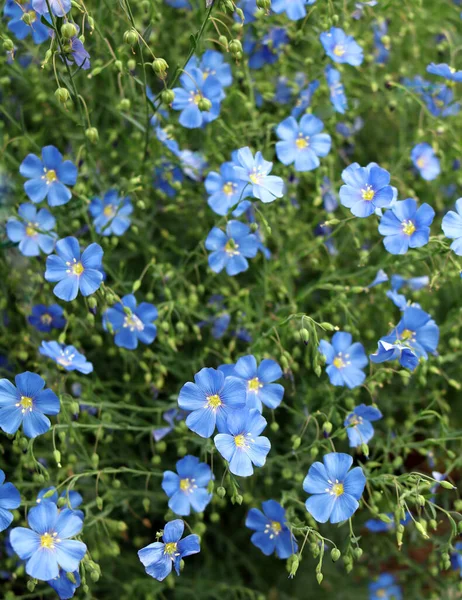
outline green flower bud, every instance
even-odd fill
[[[87,138],[91,143],[95,144],[99,141],[99,136],[98,129],[94,127],[90,127],[85,130],[85,134]]]
[[[242,45],[240,41],[236,39],[233,39],[229,44],[229,51],[234,55],[238,52],[242,52]]]
[[[59,87],[55,92],[55,96],[58,101],[64,104],[70,99],[70,95],[67,89],[68,88]]]
[[[308,344],[309,340],[309,332],[306,328],[302,328],[300,331],[300,336],[305,345]]]
[[[72,23],[68,22],[64,24],[63,24],[61,28],[61,34],[64,39],[68,40],[76,36],[78,32],[76,26]]]
[[[97,496],[96,498],[96,502],[97,508],[101,511],[103,507],[103,500],[101,496]]]
[[[319,585],[322,583],[323,578],[323,574],[319,572],[319,573],[316,574],[316,578]],[[257,2],[258,4],[258,0],[257,0]]]
[[[331,552],[331,557],[334,562],[338,560],[340,558],[341,554],[340,550],[337,548],[333,548]]]
[[[173,101],[175,97],[175,93],[171,90],[169,89],[165,89],[161,94],[161,99],[164,105],[170,105]]]
[[[423,537],[428,539],[429,537],[424,526],[420,523],[419,522],[415,522],[415,526],[416,528]]]
[[[199,100],[198,107],[201,111],[210,111],[211,107],[212,109],[212,105],[211,101],[204,97]]]
[[[14,44],[12,40],[8,38],[5,38],[3,42],[3,47],[5,51],[10,52],[14,50]]]
[[[363,550],[361,548],[357,547],[353,550],[354,555],[356,559],[360,559],[363,553]]]
[[[228,48],[228,41],[225,35],[220,35],[218,39],[219,44],[224,47],[225,50],[229,49]]]
[[[119,104],[119,106],[120,110],[125,111],[125,112],[130,110],[131,106],[131,103],[129,99],[125,98],[123,98]]]
[[[332,432],[333,426],[331,422],[326,421],[323,425],[323,430],[326,434],[330,434]]]
[[[222,498],[226,495],[226,491],[224,487],[220,486],[217,489],[217,495],[221,498]]]
[[[167,62],[162,58],[157,58],[152,62],[152,67],[154,71],[161,79],[165,78],[167,73],[166,73],[169,66]]]
[[[31,579],[27,581],[27,589],[31,592],[33,592],[35,588],[36,584],[35,580]]]
[[[61,467],[61,454],[59,450],[54,450],[53,453],[53,455],[58,467]]]
[[[446,489],[451,490],[455,489],[455,486],[448,481],[444,480],[442,481],[440,481],[441,488],[442,487]]]
[[[301,443],[301,439],[300,437],[296,437],[293,442],[292,447],[293,450],[297,450],[300,447]]]
[[[124,33],[123,38],[124,42],[128,45],[133,46],[138,42],[139,36],[138,32],[136,30],[132,29],[128,30]]]

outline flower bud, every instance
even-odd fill
[[[333,548],[331,552],[331,557],[334,562],[338,560],[340,558],[341,554],[340,550],[337,548]]]
[[[256,0],[256,3],[257,7],[266,11],[270,10],[271,6],[271,0]]]
[[[440,481],[441,488],[442,487],[446,489],[451,490],[455,489],[455,486],[448,481],[444,480],[442,481]]]
[[[53,455],[58,467],[61,467],[61,454],[59,450],[54,450],[53,453]]]
[[[125,112],[130,110],[131,106],[131,103],[129,99],[128,98],[124,98],[120,101],[119,106],[120,110],[125,111]]]
[[[76,26],[72,23],[68,22],[68,23],[63,24],[61,28],[61,34],[64,39],[68,40],[76,36],[78,32]]]
[[[155,73],[162,79],[166,78],[166,73],[169,65],[168,64],[163,58],[157,58],[152,62],[152,67]]]
[[[363,553],[363,550],[361,548],[357,547],[353,550],[354,555],[356,559],[360,559]]]
[[[133,29],[129,30],[128,30],[124,33],[123,38],[124,42],[128,45],[133,46],[138,42],[139,36],[137,31]]]
[[[415,527],[424,538],[428,538],[429,537],[424,526],[420,523],[419,522],[415,522]]]
[[[12,40],[8,38],[5,38],[3,42],[3,46],[4,50],[8,52],[12,52],[14,49],[14,44]]]
[[[296,437],[293,442],[292,448],[293,450],[297,450],[300,447],[301,443],[301,439],[300,437]]]
[[[212,107],[212,103],[208,99],[203,97],[203,98],[200,99],[198,105],[199,110],[209,112]]]
[[[307,345],[309,341],[309,333],[307,329],[306,328],[302,328],[300,331],[300,336],[305,345]]]
[[[225,48],[227,51],[228,47],[228,41],[225,35],[220,35],[218,39],[219,44]]]
[[[224,487],[220,486],[217,489],[217,495],[221,498],[222,498],[226,495],[226,491]]]
[[[323,574],[319,572],[319,573],[316,574],[316,578],[319,585],[322,583],[323,578]],[[258,0],[257,1],[258,3]]]
[[[94,127],[90,127],[85,130],[85,134],[87,138],[91,143],[95,144],[99,141],[99,136],[98,129]]]
[[[164,105],[169,105],[173,102],[175,97],[175,93],[171,90],[169,89],[165,89],[161,94],[161,99]]]
[[[333,426],[331,422],[326,421],[323,426],[323,431],[327,434],[329,435],[332,432]]]
[[[230,52],[234,55],[239,52],[242,52],[242,45],[240,41],[236,39],[233,39],[229,44],[229,48]]]
[[[70,99],[70,95],[67,89],[68,88],[59,87],[55,92],[55,96],[58,101],[64,104]]]

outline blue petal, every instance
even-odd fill
[[[184,531],[184,521],[180,519],[176,519],[166,524],[164,530],[163,537],[163,542],[168,543],[178,542],[182,536]]]
[[[326,454],[323,458],[323,462],[330,480],[333,482],[337,481],[343,482],[347,473],[351,466],[353,461],[352,457],[348,454],[336,452]]]
[[[319,493],[321,494],[316,494],[308,498],[305,503],[307,510],[317,522],[324,523],[328,521],[333,509],[335,502],[335,496],[328,493]]]

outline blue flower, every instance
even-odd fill
[[[366,367],[368,361],[362,344],[359,342],[352,344],[352,337],[350,333],[342,332],[336,332],[332,338],[332,344],[322,339],[319,346],[319,351],[325,358],[327,366],[326,371],[329,377],[330,383],[336,386],[346,386],[352,389],[362,384],[366,376],[362,369]]]
[[[417,202],[413,199],[409,198],[403,201],[397,201],[382,215],[378,230],[381,235],[385,236],[383,242],[386,249],[389,253],[396,255],[401,254],[405,254],[409,248],[416,248],[424,246],[428,243],[430,234],[430,226],[435,215],[434,209],[429,205],[424,203],[417,210]]]
[[[5,479],[5,475],[4,471],[0,469],[0,533],[9,527],[13,520],[13,515],[10,511],[19,507],[21,502],[20,494],[16,487],[11,483],[4,483]]]
[[[19,219],[13,217],[8,220],[6,227],[7,235],[10,240],[15,243],[19,243],[19,251],[25,256],[39,256],[41,250],[46,254],[52,253],[57,237],[56,233],[46,233],[55,228],[56,220],[48,210],[43,208],[38,211],[33,204],[21,204],[18,210]]]
[[[152,433],[155,441],[158,442],[160,441],[174,429],[175,422],[184,420],[187,413],[177,408],[173,408],[164,412],[162,416],[164,420],[168,423],[168,426],[161,427],[153,429]]]
[[[251,542],[262,551],[264,555],[268,556],[272,554],[276,551],[278,558],[285,559],[298,551],[298,545],[294,536],[286,525],[285,509],[275,500],[269,500],[262,503],[263,512],[255,508],[250,509],[247,515],[245,525],[256,532],[251,535]]]
[[[43,489],[38,493],[36,501],[38,505],[42,502],[53,502],[57,505],[60,500],[64,500],[68,508],[72,509],[76,515],[80,517],[83,521],[84,517],[84,513],[80,510],[75,510],[83,503],[83,498],[81,494],[74,490],[64,490],[59,496],[56,487],[49,487],[44,489]]]
[[[202,71],[204,79],[211,75],[217,79],[222,87],[227,87],[231,85],[233,80],[232,75],[231,66],[225,62],[223,54],[217,51],[208,49],[203,55],[200,61],[195,55],[189,61],[185,69],[187,71],[192,67],[200,69]],[[222,93],[222,98],[224,98],[226,94]]]
[[[325,76],[329,89],[331,102],[336,112],[344,114],[348,107],[348,103],[344,87],[341,81],[341,75],[339,71],[328,64],[325,69]]]
[[[312,98],[319,86],[319,80],[315,80],[310,83],[301,91],[294,107],[291,112],[291,116],[297,118],[310,106]]]
[[[365,404],[361,404],[354,409],[350,414],[348,414],[344,422],[344,426],[347,428],[347,432],[350,447],[356,447],[362,444],[367,444],[372,438],[374,434],[374,429],[371,422],[381,419],[383,415],[380,410],[372,406],[366,406]]]
[[[408,279],[396,274],[391,276],[391,285],[392,289],[397,291],[401,289],[403,286],[407,286],[411,288],[411,290],[416,291],[421,289],[429,284],[429,277],[427,276],[413,277]]]
[[[172,109],[181,111],[179,122],[183,127],[190,128],[198,128],[216,119],[219,115],[223,89],[219,81],[216,77],[211,75],[204,77],[205,73],[199,69],[192,67],[188,72],[183,74],[180,78],[181,87],[174,88],[175,97],[172,105]],[[210,101],[211,105],[210,110],[201,110],[199,106],[202,99]]]
[[[153,183],[154,187],[159,189],[169,197],[172,198],[176,196],[178,192],[178,187],[174,184],[180,184],[184,181],[184,176],[181,168],[168,161],[163,160],[160,165],[161,166],[156,167],[154,173],[154,178]]]
[[[180,574],[180,562],[185,557],[200,552],[200,541],[198,536],[193,534],[181,539],[184,531],[184,522],[180,519],[176,519],[166,524],[163,531],[163,542],[155,542],[141,549],[138,553],[139,558],[146,570],[146,574],[162,582],[171,572],[173,566],[178,576]]]
[[[257,367],[257,361],[253,355],[249,355],[239,358],[233,370],[233,375],[242,379],[246,382],[246,406],[250,409],[256,408],[261,413],[264,405],[271,409],[277,408],[282,401],[284,393],[283,386],[274,382],[283,376],[282,369],[276,361],[269,359],[264,359]]]
[[[375,55],[375,62],[379,64],[384,64],[389,61],[390,50],[390,46],[389,42],[385,43],[383,41],[385,37],[388,33],[388,24],[386,20],[382,20],[373,26],[374,35]]]
[[[68,41],[69,50],[66,50],[65,56],[63,56],[63,60],[68,64],[75,64],[78,68],[83,70],[87,70],[91,68],[90,55],[87,50],[86,50],[82,41],[77,34],[70,39]],[[77,29],[77,33],[79,33],[79,28],[76,24]]]
[[[191,5],[189,1],[190,0],[166,0],[166,3],[174,8],[191,10]]]
[[[257,409],[244,408],[240,410],[234,410],[228,413],[226,421],[226,433],[220,433],[215,436],[214,441],[217,449],[225,460],[229,462],[229,471],[235,475],[246,477],[253,474],[253,465],[261,467],[265,464],[267,455],[271,447],[269,439],[260,435],[268,423]]]
[[[246,24],[254,22],[257,16],[263,14],[263,11],[258,8],[255,0],[239,0],[236,5],[243,11],[244,15],[244,19]],[[234,16],[235,20],[241,22],[237,14],[235,12]]]
[[[286,12],[288,18],[294,21],[299,20],[305,17],[307,13],[305,7],[314,4],[317,0],[272,0],[271,8],[276,14],[280,14]]]
[[[331,148],[331,139],[330,135],[321,132],[324,127],[323,121],[312,115],[306,114],[301,119],[299,124],[294,117],[290,116],[281,122],[276,129],[276,133],[280,140],[276,144],[276,153],[278,158],[285,166],[294,163],[295,171],[310,171],[320,166],[320,161],[318,157],[326,157]]]
[[[191,411],[186,420],[186,424],[190,430],[205,438],[210,437],[217,426],[219,432],[226,431],[226,417],[231,410],[244,408],[246,401],[246,388],[243,381],[235,377],[225,377],[223,373],[211,368],[204,368],[194,375],[194,383],[188,382],[182,387],[178,399],[178,406],[184,410]]]
[[[114,341],[117,346],[131,350],[137,349],[139,340],[145,344],[151,344],[156,337],[157,329],[153,322],[158,316],[157,308],[153,304],[142,302],[138,307],[135,296],[132,293],[123,297],[120,302],[116,303],[113,307],[107,309],[103,317],[103,325],[105,330],[108,330],[109,323],[115,335]]]
[[[253,38],[251,34],[247,33],[244,39],[243,49],[245,53],[249,55],[249,60],[248,64],[251,69],[260,69],[266,64],[274,64],[279,58],[282,52],[284,45],[288,44],[289,38],[285,29],[281,27],[275,27],[257,41]]]
[[[53,14],[58,17],[62,17],[66,15],[71,9],[71,0],[48,0],[49,5]],[[49,13],[49,9],[46,0],[32,0],[32,4],[33,8],[38,14],[43,15]]]
[[[19,4],[14,0],[7,0],[4,9],[4,16],[10,19],[8,25],[8,29],[19,39],[23,41],[30,33],[35,44],[39,44],[51,37],[51,29],[41,23],[40,17],[34,11],[30,2]],[[26,25],[22,18],[25,13],[28,13],[31,19],[31,25]]]
[[[462,71],[458,71],[454,68],[448,65],[443,63],[439,64],[432,63],[426,67],[427,72],[436,75],[443,77],[448,80],[458,82],[462,82]]]
[[[93,367],[92,363],[86,360],[85,356],[77,351],[73,345],[66,346],[55,341],[47,342],[43,340],[39,353],[54,360],[59,365],[68,371],[72,371],[76,370],[84,374],[88,374],[93,371]]]
[[[248,269],[248,263],[247,258],[254,258],[258,250],[258,240],[255,234],[251,233],[250,227],[235,220],[232,220],[227,223],[226,234],[220,228],[214,227],[209,233],[205,242],[206,249],[212,251],[208,259],[209,266],[214,272],[219,273],[225,268],[228,275],[232,276],[242,272]]]
[[[433,148],[427,143],[419,143],[411,150],[411,159],[414,165],[418,170],[422,178],[427,181],[434,180],[440,173],[440,163],[434,152]]]
[[[226,215],[230,210],[251,194],[250,186],[246,182],[239,179],[235,170],[236,162],[232,161],[223,163],[220,168],[220,173],[214,172],[210,172],[205,179],[205,186],[206,190],[209,195],[207,202],[211,209],[216,213],[222,216]]]
[[[379,269],[373,281],[367,286],[369,289],[388,281],[388,276],[384,270],[383,269]]]
[[[38,203],[47,198],[49,206],[58,206],[68,203],[72,196],[71,191],[65,186],[71,186],[75,185],[77,178],[77,167],[69,160],[63,161],[63,157],[56,147],[50,145],[43,148],[41,153],[42,159],[33,154],[29,154],[24,160],[20,166],[20,174],[29,180],[24,183],[24,190],[32,202]]]
[[[63,313],[63,309],[58,305],[54,304],[47,306],[40,304],[34,306],[32,309],[32,313],[28,318],[28,322],[35,327],[38,331],[49,332],[54,328],[61,329],[65,326],[66,320]]]
[[[318,523],[324,523],[328,521],[332,523],[338,523],[349,519],[356,511],[366,483],[366,479],[361,468],[356,467],[349,471],[353,461],[350,455],[342,453],[333,452],[323,456],[323,463],[317,461],[311,466],[303,483],[303,490],[312,495],[306,501],[306,509]]]
[[[341,63],[346,63],[355,66],[361,65],[363,61],[363,51],[362,49],[352,36],[348,36],[341,28],[332,27],[329,32],[324,32],[320,34],[320,40],[326,53],[334,62]]]
[[[451,559],[452,569],[455,570],[459,571],[460,575],[461,578],[462,576],[462,542],[456,542],[455,547],[454,545],[455,552],[451,554]]]
[[[81,581],[80,576],[78,570],[72,572],[73,582],[69,577],[65,570],[60,569],[57,577],[48,581],[47,582],[58,595],[60,600],[69,600],[74,597],[75,592],[80,585]]]
[[[369,584],[369,600],[402,600],[401,588],[396,583],[395,577],[392,574],[384,573],[379,576],[377,580]]]
[[[0,379],[0,427],[5,433],[14,434],[22,424],[24,434],[31,439],[48,431],[51,425],[50,420],[44,415],[57,415],[60,411],[60,401],[54,392],[50,389],[44,389],[45,381],[38,375],[27,371],[15,377],[16,388],[8,379]]]
[[[180,160],[182,170],[190,179],[197,182],[203,180],[203,171],[207,166],[207,162],[203,154],[199,152],[194,152],[188,149],[179,152],[178,156]]]
[[[370,360],[375,363],[380,363],[395,360],[399,360],[399,362],[403,367],[413,371],[418,366],[419,360],[413,350],[406,345],[399,342],[390,343],[381,339],[378,343],[378,347],[376,353],[370,355]]]
[[[87,549],[85,544],[79,541],[69,539],[80,533],[84,522],[70,509],[59,510],[53,502],[44,502],[30,509],[28,516],[28,522],[30,529],[19,527],[13,529],[10,534],[10,541],[14,550],[22,560],[26,560],[26,573],[32,577],[44,581],[52,580],[59,576],[60,568],[67,572],[72,572],[78,570],[80,562],[83,558]]]
[[[458,256],[462,256],[462,198],[460,198],[455,202],[456,211],[450,211],[443,217],[442,224],[442,229],[446,237],[454,240],[451,244],[451,248]]]
[[[265,160],[259,150],[254,157],[249,147],[245,147],[238,150],[236,158],[239,165],[235,167],[235,171],[239,179],[247,183],[251,184],[252,193],[254,197],[265,203],[273,202],[275,199],[283,196],[284,182],[280,177],[268,175],[272,169],[273,163]]]
[[[78,240],[74,237],[67,237],[58,241],[56,245],[56,253],[47,257],[46,264],[45,279],[50,282],[59,282],[53,289],[54,294],[63,301],[72,301],[77,297],[79,290],[84,297],[93,294],[100,286],[103,280],[102,263],[103,251],[100,245],[96,243],[90,244],[81,255]]]
[[[207,487],[212,478],[212,474],[210,466],[205,463],[201,463],[198,458],[188,455],[176,462],[177,473],[170,471],[165,471],[163,477],[162,488],[169,498],[168,507],[176,514],[182,516],[189,516],[192,507],[194,512],[203,512],[212,498],[212,494],[207,491]]]
[[[449,86],[443,85],[439,85],[432,93],[428,92],[421,94],[426,103],[428,109],[434,116],[441,117],[453,116],[459,113],[460,109],[460,103],[453,102],[454,95],[452,90]]]
[[[342,180],[346,183],[340,189],[340,200],[343,206],[350,208],[353,215],[362,218],[368,217],[374,213],[377,208],[382,208],[387,207],[392,203],[394,194],[392,186],[389,185],[390,181],[390,174],[386,170],[381,168],[375,163],[369,163],[366,167],[362,167],[357,163],[353,163],[343,170],[342,175]]]
[[[120,198],[116,190],[110,190],[105,194],[103,199],[96,197],[92,199],[89,207],[89,211],[93,218],[96,232],[105,236],[113,235],[120,236],[126,232],[130,225],[131,221],[129,217],[133,210],[133,207],[128,197]]]
[[[338,201],[336,193],[332,186],[331,180],[326,176],[324,176],[321,186],[321,192],[324,208],[328,212],[332,212],[336,210],[338,206]]]

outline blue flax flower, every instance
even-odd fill
[[[344,422],[344,425],[347,429],[347,433],[350,447],[356,447],[362,444],[367,444],[372,438],[374,434],[374,429],[371,422],[381,419],[383,415],[378,408],[362,404],[354,408],[355,409],[349,414],[348,414]]]
[[[341,28],[332,27],[328,32],[324,32],[320,34],[320,40],[326,53],[334,62],[341,63],[346,63],[355,66],[361,65],[363,60],[363,51],[362,49],[352,36],[348,36]]]
[[[352,389],[362,384],[366,376],[362,369],[365,368],[368,362],[363,345],[359,342],[352,344],[352,337],[350,333],[342,332],[336,332],[332,338],[332,344],[322,339],[319,346],[319,351],[325,358],[327,366],[326,371],[329,377],[330,383],[336,386],[346,386]]]
[[[145,344],[151,344],[156,337],[157,329],[153,322],[158,316],[157,308],[152,304],[143,302],[138,305],[135,297],[132,293],[123,297],[120,302],[116,303],[113,307],[107,309],[103,317],[103,326],[106,331],[109,323],[115,335],[114,341],[117,346],[131,350],[137,349],[139,340]]]
[[[411,150],[411,160],[423,179],[427,181],[434,180],[440,173],[441,169],[439,160],[436,156],[432,147],[427,143],[419,143]]]
[[[246,382],[246,406],[250,409],[255,408],[261,413],[264,405],[271,409],[277,408],[282,401],[284,393],[283,386],[274,382],[282,377],[283,373],[281,368],[276,361],[269,359],[263,359],[259,366],[253,354],[239,358],[233,370],[233,375],[242,379]]]
[[[30,529],[19,527],[13,529],[10,534],[10,541],[14,550],[22,560],[26,561],[26,573],[36,579],[44,581],[52,580],[59,576],[60,568],[67,572],[77,571],[87,549],[83,542],[69,539],[79,534],[83,526],[83,521],[70,509],[59,510],[53,502],[44,502],[30,509],[28,516],[28,522]]]
[[[342,179],[345,184],[340,189],[340,200],[343,206],[349,207],[353,215],[362,218],[367,217],[373,214],[377,208],[381,208],[388,207],[392,203],[394,194],[392,186],[390,186],[390,174],[375,163],[369,163],[366,167],[362,167],[357,163],[353,163],[346,168],[342,173]]]
[[[177,473],[170,471],[165,471],[163,477],[162,488],[169,498],[168,505],[171,510],[176,514],[182,516],[189,516],[192,507],[194,512],[203,512],[213,496],[206,489],[212,478],[211,467],[205,463],[201,463],[198,458],[188,455],[176,462],[176,467]]]
[[[77,167],[69,160],[63,161],[63,157],[56,147],[50,145],[43,148],[41,153],[42,159],[33,154],[29,154],[20,165],[20,174],[29,180],[24,183],[24,190],[32,202],[38,203],[47,198],[49,206],[59,206],[67,203],[73,195],[67,186],[71,186],[75,185],[77,178]]]
[[[445,79],[457,82],[462,82],[462,71],[458,71],[454,68],[448,65],[443,63],[439,64],[432,63],[426,67],[427,72],[438,76],[444,77]]]
[[[79,290],[84,297],[93,294],[100,286],[103,280],[102,263],[103,251],[100,245],[96,243],[90,244],[81,255],[78,240],[74,237],[67,237],[58,241],[56,245],[56,254],[48,256],[46,263],[45,279],[50,282],[59,282],[53,289],[54,294],[59,298],[65,301],[72,301],[77,297]]]
[[[243,408],[246,402],[246,389],[243,381],[235,377],[227,377],[220,371],[210,368],[204,368],[194,375],[194,383],[188,382],[182,387],[178,399],[178,404],[181,409],[191,411],[186,420],[187,427],[202,437],[207,438],[213,434],[216,425],[219,432],[226,431],[226,417],[231,410]]]
[[[374,36],[375,56],[375,62],[379,64],[384,64],[389,61],[390,49],[390,45],[388,41],[385,44],[384,40],[388,33],[388,23],[385,19],[373,25]]]
[[[378,230],[381,235],[385,236],[383,242],[386,249],[389,253],[396,255],[401,254],[405,254],[409,248],[416,248],[424,246],[428,243],[430,234],[430,226],[435,215],[434,209],[429,205],[425,203],[418,208],[416,200],[409,198],[403,201],[397,201],[382,215]]]
[[[267,455],[271,447],[269,439],[260,435],[268,423],[257,409],[245,409],[235,410],[228,413],[226,421],[226,433],[218,433],[214,439],[215,445],[222,456],[229,464],[230,473],[244,477],[252,475],[254,471],[253,466],[261,467],[265,464]]]
[[[155,168],[154,172],[153,187],[159,189],[169,197],[172,198],[176,196],[184,178],[183,172],[181,168],[168,161],[163,160],[160,165]]]
[[[28,322],[35,327],[38,331],[49,332],[54,328],[61,329],[65,326],[66,322],[63,312],[63,310],[59,305],[55,304],[48,306],[41,304],[33,306],[31,315],[28,318]]]
[[[96,197],[90,202],[89,210],[94,220],[94,224],[96,232],[105,236],[113,235],[120,236],[126,232],[130,225],[131,221],[129,217],[133,210],[133,207],[128,197],[120,198],[116,190],[110,190],[104,195],[103,199]]]
[[[56,16],[61,17],[65,16],[71,9],[71,0],[48,0],[49,7],[51,8],[51,12]],[[32,0],[32,4],[33,8],[38,14],[43,15],[49,13],[49,9],[46,0]]]
[[[18,250],[25,256],[39,256],[40,250],[46,254],[52,253],[57,238],[57,234],[50,231],[55,228],[56,220],[48,210],[43,208],[38,211],[36,207],[32,204],[21,204],[18,210],[19,219],[13,217],[8,220],[6,227],[7,235],[10,240],[15,243],[19,243]]]
[[[391,285],[392,289],[396,291],[400,290],[403,286],[408,286],[411,290],[416,291],[421,289],[429,284],[429,277],[427,276],[414,277],[406,279],[405,277],[396,274],[391,276]]]
[[[67,48],[65,45],[65,55],[62,57],[66,64],[72,65],[72,64],[76,65],[79,69],[86,70],[90,69],[91,65],[90,59],[90,55],[87,50],[86,50],[82,41],[78,35],[80,29],[76,24],[77,30],[77,34],[67,41]]]
[[[396,527],[396,524],[394,520],[394,513],[386,513],[386,516],[392,521],[387,523],[379,519],[370,519],[366,521],[364,525],[370,532],[375,533],[381,533],[385,532],[394,531]],[[400,520],[400,524],[404,526],[408,524],[411,518],[408,512],[405,518]]]
[[[84,374],[90,374],[93,370],[93,364],[87,360],[84,355],[78,352],[73,345],[66,346],[55,341],[47,342],[42,340],[42,344],[39,353],[54,360],[59,365],[68,371],[78,371]]]
[[[232,83],[232,75],[231,66],[225,61],[222,53],[211,49],[205,51],[205,52],[200,60],[195,56],[190,59],[185,69],[187,72],[192,67],[200,69],[202,71],[204,80],[211,75],[217,79],[222,87],[229,87]],[[226,95],[222,92],[222,99]]]
[[[50,420],[44,415],[57,415],[60,411],[60,401],[54,392],[50,389],[44,389],[45,381],[38,375],[27,371],[15,377],[16,388],[8,379],[0,379],[0,429],[9,434],[14,434],[22,424],[24,433],[28,438],[33,438],[48,431],[51,425]]]
[[[388,281],[389,280],[388,276],[384,270],[383,269],[379,269],[373,281],[367,286],[369,289]]]
[[[312,98],[314,94],[320,85],[318,80],[315,80],[310,83],[301,91],[297,100],[294,107],[291,112],[291,116],[297,118],[304,113],[311,103]]]
[[[249,67],[252,69],[260,69],[266,64],[274,64],[279,58],[285,45],[290,41],[285,28],[279,27],[274,27],[257,42],[250,33],[247,33],[244,39],[243,49],[245,53],[249,55]]]
[[[294,117],[290,116],[281,122],[276,129],[276,133],[280,140],[276,144],[276,153],[278,158],[285,166],[294,163],[295,171],[301,172],[310,171],[320,166],[320,162],[319,157],[326,157],[331,148],[331,139],[330,135],[321,132],[324,127],[323,121],[312,115],[306,114],[301,119],[299,124]]]
[[[401,589],[397,583],[393,575],[386,573],[382,573],[377,580],[369,584],[369,600],[402,600],[403,596],[402,595]]]
[[[61,568],[57,577],[48,581],[47,582],[58,595],[60,600],[69,600],[74,597],[75,592],[81,584],[80,576],[78,570],[72,572],[73,580],[69,579],[68,573]]]
[[[294,536],[286,525],[285,509],[276,501],[272,500],[262,502],[263,512],[255,508],[251,508],[247,515],[245,525],[256,532],[251,535],[251,542],[264,553],[267,557],[275,552],[280,559],[285,559],[297,552],[298,546]]]
[[[198,128],[216,119],[219,115],[223,89],[219,81],[216,77],[211,75],[204,77],[205,73],[198,68],[192,67],[180,77],[180,83],[182,87],[173,88],[175,95],[172,105],[172,109],[181,111],[179,122],[183,127],[190,128]],[[200,108],[200,104],[203,99],[208,100],[211,104],[210,110],[204,110]]]
[[[253,156],[249,147],[245,147],[238,150],[236,158],[239,166],[235,166],[235,171],[239,179],[251,185],[251,188],[253,196],[265,203],[273,202],[275,199],[283,196],[284,182],[280,177],[268,175],[272,169],[273,163],[265,160],[259,151]]]
[[[247,270],[249,265],[248,264],[247,258],[254,258],[258,251],[259,245],[259,241],[256,235],[252,233],[249,226],[234,220],[232,220],[227,223],[226,234],[219,228],[215,227],[210,231],[205,242],[206,249],[212,251],[208,259],[209,266],[214,272],[219,273],[225,268],[228,275],[233,276]]]
[[[19,508],[21,501],[20,494],[16,487],[11,483],[4,483],[5,479],[5,475],[4,471],[0,469],[0,533],[9,527],[13,520],[13,515],[10,511]]]
[[[442,224],[442,229],[446,237],[454,240],[451,244],[451,248],[458,256],[462,256],[462,198],[460,198],[455,202],[456,211],[450,211],[443,217]]]
[[[460,576],[462,579],[462,541],[460,542],[456,542],[455,547],[454,545],[455,552],[451,554],[451,561],[452,569],[458,571],[459,571]]]
[[[293,21],[299,20],[305,17],[307,13],[305,7],[314,4],[317,0],[273,0],[271,6],[272,11],[278,14],[285,12],[288,18]]]
[[[434,90],[423,93],[422,96],[426,103],[428,109],[434,116],[441,117],[453,116],[460,112],[460,103],[456,102],[453,102],[454,96],[453,90],[449,86],[443,85],[438,85]]]
[[[338,200],[337,195],[334,189],[333,189],[331,180],[326,176],[324,176],[321,186],[321,194],[323,202],[324,209],[328,212],[333,212],[337,209],[338,205]]]
[[[211,209],[216,213],[222,216],[226,215],[231,208],[235,207],[245,198],[251,194],[251,187],[244,181],[240,180],[235,170],[236,162],[232,161],[223,163],[220,168],[220,172],[210,172],[207,176],[204,183],[206,190],[209,195],[207,202]]]
[[[163,581],[171,572],[173,566],[178,576],[180,573],[180,562],[185,557],[200,552],[200,541],[198,536],[193,534],[181,539],[184,531],[184,522],[180,519],[176,519],[166,524],[163,531],[163,542],[155,542],[141,549],[138,553],[139,558],[145,568],[147,574],[159,581]]]
[[[361,497],[366,483],[366,479],[361,467],[356,467],[349,471],[353,461],[350,455],[342,453],[333,452],[323,456],[323,463],[317,461],[311,466],[303,483],[303,490],[312,495],[306,501],[307,510],[317,522],[324,523],[328,520],[332,523],[338,523],[349,519],[359,507],[359,501]]]
[[[341,80],[341,73],[330,65],[325,68],[325,76],[329,89],[331,102],[336,112],[344,114],[348,107],[348,103],[343,84]]]
[[[173,431],[176,422],[183,421],[187,413],[177,408],[173,408],[164,412],[162,416],[164,420],[169,425],[153,429],[152,433],[155,441],[157,442],[161,441],[164,437]]]
[[[4,9],[4,16],[10,19],[8,23],[8,28],[18,39],[22,40],[31,34],[35,44],[39,44],[50,38],[52,30],[46,26],[41,22],[40,17],[33,9],[31,2],[24,2],[20,4],[14,0],[7,0]],[[31,20],[30,26],[24,22],[23,17],[27,13]]]

